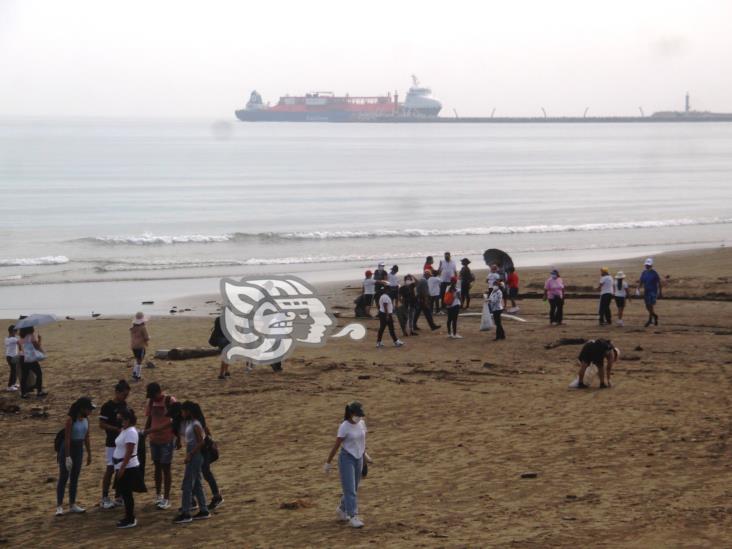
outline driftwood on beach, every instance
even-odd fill
[[[158,350],[155,353],[155,358],[171,360],[185,360],[209,357],[219,355],[221,351],[217,348],[207,347],[199,348],[178,348]]]

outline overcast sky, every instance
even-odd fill
[[[486,115],[537,115],[544,106],[549,115],[580,115],[588,105],[590,114],[630,114],[682,107],[684,93],[690,90],[694,109],[732,112],[732,31],[732,0],[616,0],[605,2],[586,0],[379,1],[277,0],[273,1],[99,0],[0,0],[0,115],[85,115],[231,118],[234,109],[243,106],[250,91],[256,88],[267,101],[275,102],[280,95],[326,90],[354,95],[375,95],[397,90],[403,95],[414,72],[444,104],[443,114]]]

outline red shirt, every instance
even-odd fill
[[[519,278],[515,270],[508,275],[507,280],[507,284],[509,288],[513,288],[518,289],[519,287]]]

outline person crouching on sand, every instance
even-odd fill
[[[337,516],[340,521],[348,522],[353,528],[361,528],[364,524],[358,516],[358,504],[357,493],[364,466],[364,461],[371,463],[371,459],[366,452],[366,435],[367,429],[363,419],[365,415],[361,403],[355,401],[346,405],[343,421],[337,430],[337,437],[324,466],[324,471],[327,475],[331,470],[331,462],[340,448],[338,466],[343,495],[336,510]]]
[[[130,328],[130,347],[132,351],[135,362],[132,374],[132,379],[138,381],[142,379],[141,372],[142,363],[145,357],[147,346],[150,338],[146,326],[146,319],[144,313],[137,312]]]
[[[598,339],[586,342],[583,346],[578,357],[578,363],[579,367],[577,388],[581,389],[589,387],[584,382],[584,377],[586,369],[592,364],[597,365],[600,382],[600,388],[604,388],[611,387],[611,372],[613,364],[619,359],[620,353],[619,349],[609,340]],[[606,361],[607,367],[604,366]]]

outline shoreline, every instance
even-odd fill
[[[238,278],[242,275],[226,275],[213,277],[192,277],[104,281],[66,282],[4,286],[0,286],[0,317],[13,319],[21,314],[44,312],[56,314],[62,317],[91,317],[91,312],[98,312],[106,318],[125,318],[140,309],[150,316],[163,317],[183,316],[188,317],[210,317],[217,310],[217,304],[207,302],[221,300],[218,292],[206,291],[210,287],[217,287],[222,277]],[[574,270],[611,263],[632,266],[633,260],[651,255],[660,258],[712,253],[729,248],[722,243],[716,246],[702,247],[688,247],[663,251],[635,250],[630,254],[628,248],[612,250],[597,250],[597,257],[575,260],[568,257],[572,253],[565,253],[562,261],[538,261],[531,263],[517,263],[523,293],[526,289],[523,283],[524,276],[533,275],[544,267],[555,266],[564,269]],[[337,289],[352,290],[360,285],[362,269],[356,267],[347,269],[331,270],[324,268],[317,271],[274,270],[260,274],[291,274],[305,278],[323,293],[332,302],[342,308],[351,308],[349,304],[344,305]],[[13,293],[10,289],[25,291],[34,289],[32,304],[25,309],[9,307],[6,293]],[[124,310],[119,299],[119,308],[115,310],[114,301],[105,303],[104,294],[116,297],[132,295],[133,299],[127,299],[129,310]],[[488,269],[482,262],[473,261],[473,270],[476,275],[476,285],[480,285],[482,273]],[[64,306],[59,300],[79,300],[83,305]],[[97,302],[84,298],[89,294],[97,294]],[[143,305],[141,301],[153,301],[154,305]],[[184,291],[189,287],[194,287],[199,290]],[[405,269],[400,275],[410,272]],[[440,261],[437,254],[435,260]]]

